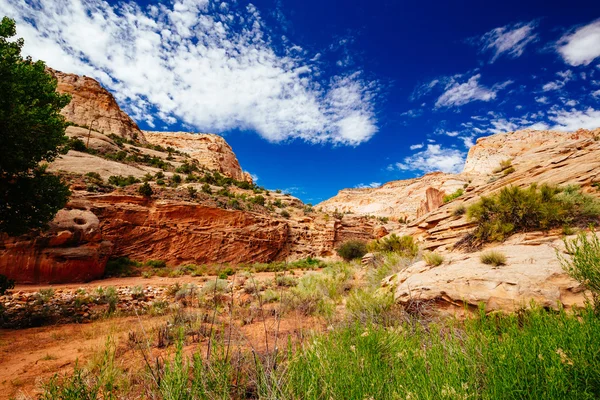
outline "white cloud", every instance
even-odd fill
[[[479,85],[480,73],[471,77],[467,82],[459,83],[454,79],[446,86],[446,91],[437,99],[436,106],[437,108],[444,107],[458,107],[473,101],[483,101],[487,102],[496,98],[497,92],[512,83],[512,80],[495,85],[491,88]]]
[[[548,117],[552,121],[556,123],[556,124],[552,129],[564,131],[575,131],[579,129],[594,129],[600,127],[600,110],[596,110],[590,107],[585,110],[577,110],[573,109],[569,110],[560,110],[552,111],[552,115]]]
[[[537,25],[536,20],[528,23],[520,23],[496,28],[484,34],[480,41],[482,52],[491,52],[492,56],[490,62],[491,63],[495,62],[501,55],[505,55],[511,58],[516,58],[522,55],[527,45],[537,40],[537,35],[533,32]]]
[[[566,83],[567,83],[573,79],[573,75],[572,71],[568,70],[566,71],[560,71],[556,73],[561,79],[547,83],[547,84],[543,85],[542,90],[545,91],[552,91],[560,89],[564,87]]]
[[[502,133],[511,132],[517,130],[519,126],[515,123],[503,118],[498,119],[490,121],[492,127],[488,129],[489,132],[494,133]]]
[[[547,97],[543,96],[539,97],[536,97],[535,100],[538,103],[543,104],[547,104],[549,103],[549,99]]]
[[[355,188],[363,189],[368,188],[377,188],[381,186],[381,182],[372,182],[368,184],[361,183],[355,186]]]
[[[591,23],[565,35],[557,42],[557,50],[565,62],[574,66],[590,64],[593,60],[600,56],[600,18]]]
[[[148,120],[147,115],[152,113],[168,125],[178,122],[202,131],[222,132],[233,129],[253,130],[271,142],[299,139],[314,143],[357,145],[370,139],[378,130],[374,107],[378,85],[365,79],[360,72],[346,73],[326,80],[314,55],[272,34],[255,7],[221,3],[213,0],[177,0],[143,8],[133,2],[120,2],[112,5],[104,0],[50,0],[27,2],[20,0],[0,0],[0,12],[17,20],[18,35],[25,39],[24,53],[46,61],[52,68],[94,77],[113,92],[124,109],[139,121]],[[154,125],[164,125],[155,119]]]
[[[442,148],[440,144],[428,144],[426,149],[406,158],[401,162],[394,164],[391,169],[395,168],[400,170],[419,171],[426,173],[437,171],[452,173],[460,173],[464,167],[465,153],[453,148]]]
[[[410,100],[413,101],[418,99],[430,93],[437,85],[442,83],[440,79],[434,79],[434,80],[416,87],[411,95]]]
[[[424,144],[422,143],[418,144],[415,144],[410,146],[410,150],[415,150],[420,149],[424,147]]]
[[[595,90],[597,91],[592,92],[592,96],[596,97],[600,97],[600,90]]]

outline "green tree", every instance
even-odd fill
[[[66,203],[70,194],[69,190],[58,177],[46,173],[46,168],[41,163],[50,162],[58,156],[67,140],[65,135],[66,121],[59,111],[69,103],[70,96],[57,94],[56,89],[57,82],[45,69],[45,64],[41,61],[33,62],[30,57],[24,58],[20,54],[24,43],[22,39],[11,39],[16,33],[15,22],[5,16],[0,23],[0,231],[13,235],[23,234],[30,230],[43,228]]]

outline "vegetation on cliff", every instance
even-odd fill
[[[502,241],[514,233],[538,230],[547,230],[558,227],[584,225],[595,222],[600,215],[600,203],[597,199],[585,194],[576,186],[557,187],[544,184],[540,186],[534,184],[525,189],[514,186],[504,187],[496,194],[489,196],[484,196],[467,210],[467,218],[477,223],[477,227],[465,240],[471,244],[478,245],[485,242]]]

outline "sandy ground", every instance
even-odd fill
[[[92,358],[104,349],[108,337],[112,338],[118,346],[126,347],[129,333],[134,330],[148,332],[155,326],[165,323],[171,316],[157,316],[153,317],[145,315],[140,317],[132,316],[114,317],[83,324],[66,324],[16,330],[0,329],[0,399],[19,399],[36,398],[42,383],[47,381],[56,374],[69,374],[76,364],[86,366]],[[263,351],[268,347],[271,352],[275,346],[284,348],[289,338],[296,342],[301,341],[307,331],[325,329],[323,322],[312,317],[306,318],[293,312],[279,321],[267,312],[265,320],[259,319],[252,323],[244,326],[236,322],[233,336],[237,346]],[[92,289],[101,286],[166,286],[176,283],[195,283],[199,285],[215,277],[197,277],[184,276],[175,278],[165,277],[154,277],[147,279],[139,277],[113,278],[84,283],[45,285],[18,285],[13,291],[31,292],[50,287],[61,289],[85,288]],[[254,274],[257,280],[273,279],[274,273],[265,272]],[[191,347],[196,348],[207,343],[199,343]],[[303,271],[297,271],[296,276],[303,275]]]

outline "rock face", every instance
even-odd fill
[[[575,184],[580,186],[591,195],[600,196],[600,192],[590,185],[600,181],[600,141],[595,139],[600,133],[600,129],[595,131],[582,130],[574,133],[538,132],[534,136],[531,131],[524,131],[492,136],[486,140],[480,140],[470,153],[476,156],[487,151],[487,148],[494,148],[504,141],[517,142],[519,137],[530,144],[529,149],[520,145],[518,153],[508,150],[510,157],[502,155],[501,160],[512,158],[512,165],[515,171],[505,176],[501,173],[482,175],[471,175],[474,179],[464,195],[414,220],[401,233],[410,234],[420,238],[424,249],[450,248],[467,232],[474,226],[466,220],[466,215],[454,215],[453,211],[460,206],[468,207],[479,200],[481,196],[490,195],[508,185],[526,187],[534,183],[545,183],[557,185]],[[551,137],[562,137],[562,140],[551,140],[545,146],[539,142],[547,133]],[[481,167],[468,159],[469,169],[486,171],[488,167]]]
[[[61,93],[66,93],[72,95],[72,100],[61,112],[67,120],[81,126],[85,126],[107,134],[112,133],[133,140],[144,141],[144,135],[135,122],[125,113],[121,110],[113,95],[105,89],[94,79],[49,69],[50,73],[58,80],[57,91]]]
[[[288,236],[288,227],[285,221],[275,219],[259,214],[208,207],[193,203],[166,201],[149,201],[137,196],[104,195],[86,198],[87,205],[100,218],[100,224],[104,237],[114,242],[113,256],[126,256],[136,260],[161,259],[174,266],[186,263],[202,264],[216,262],[222,263],[265,262],[276,259],[285,246]]]
[[[252,179],[249,174],[243,171],[233,151],[229,145],[221,136],[213,134],[199,134],[180,132],[144,132],[146,139],[152,144],[175,148],[189,155],[200,162],[200,164],[211,170],[216,170],[224,175],[240,181],[247,181],[251,183]]]
[[[12,238],[4,237],[0,242],[0,273],[20,283],[34,283],[45,282],[52,283],[89,281],[103,276],[106,263],[111,252],[112,244],[102,238],[99,221],[97,217],[90,211],[77,209],[62,209],[57,215],[51,224],[49,230],[43,234],[25,237]]]
[[[560,239],[541,243],[534,241],[528,244],[524,237],[516,237],[510,242],[493,248],[507,255],[507,262],[505,266],[495,267],[481,263],[479,259],[480,253],[456,254],[448,254],[444,263],[437,267],[427,266],[424,261],[417,262],[403,271],[388,278],[384,283],[384,287],[393,291],[397,301],[404,304],[414,301],[432,301],[442,308],[461,313],[465,308],[473,310],[483,303],[487,312],[494,311],[506,311],[511,312],[522,307],[528,307],[533,299],[538,306],[556,309],[560,305],[565,307],[582,306],[585,300],[583,290],[579,283],[568,277],[564,272],[556,255],[556,251],[564,248]]]

